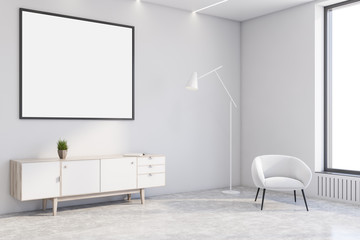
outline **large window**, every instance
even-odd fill
[[[360,0],[355,1],[349,1],[325,7],[325,112],[325,170],[329,171],[356,174],[360,174]]]

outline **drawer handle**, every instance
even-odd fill
[[[151,172],[150,174],[149,172],[149,176],[152,176]]]
[[[149,157],[150,161],[152,158],[150,155]]]
[[[152,168],[152,165],[149,165],[149,168]]]
[[[67,167],[65,164],[64,168],[66,169]]]
[[[131,162],[131,164],[134,164],[134,162]]]

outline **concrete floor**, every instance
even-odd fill
[[[29,212],[0,216],[0,239],[28,239],[49,239],[53,240],[78,239],[121,239],[125,240],[140,239],[152,240],[171,239],[211,240],[226,239],[289,240],[294,239],[345,240],[360,239],[360,206],[308,198],[308,203],[310,211],[306,211],[301,195],[297,196],[298,203],[294,203],[292,194],[267,191],[266,196],[264,210],[260,211],[260,198],[255,204],[254,199],[256,189],[239,187],[241,194],[237,196],[223,194],[220,189],[197,192],[174,194],[148,198],[145,205],[141,205],[139,200],[135,199],[130,202],[123,201],[73,207],[59,208],[58,216],[52,217],[50,208],[47,212],[39,211]]]

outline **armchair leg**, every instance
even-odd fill
[[[302,191],[301,189],[302,193],[305,204],[307,211],[309,211],[308,208],[308,207],[305,195],[303,188]]]
[[[260,189],[259,187],[257,190],[257,191],[255,199],[255,203],[256,202]]]
[[[265,194],[266,189],[263,189],[263,194],[262,199],[261,210],[263,210],[263,206],[264,202]]]
[[[294,190],[294,200],[296,203],[296,190]]]

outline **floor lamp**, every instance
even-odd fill
[[[220,66],[218,67],[199,77],[198,78],[197,72],[194,72],[191,77],[186,86],[187,89],[192,90],[198,90],[198,80],[207,76],[212,73],[215,73],[217,76],[224,89],[228,95],[230,99],[230,104],[229,102],[230,108],[230,186],[229,190],[223,191],[223,193],[230,194],[238,194],[241,192],[233,190],[232,189],[232,109],[233,105],[236,109],[238,107],[237,106],[222,80],[217,71],[223,67],[224,66]]]

